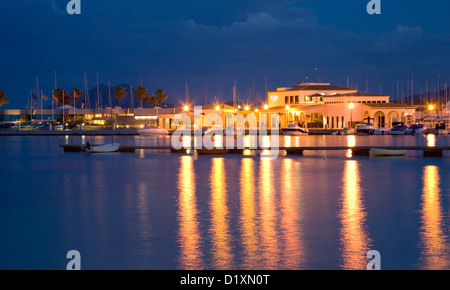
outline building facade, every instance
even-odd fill
[[[332,85],[329,83],[298,83],[290,87],[285,87],[279,88],[275,91],[268,92],[267,112],[280,114],[280,126],[297,123],[302,126],[312,128],[325,128],[332,129],[353,128],[355,125],[364,121],[364,119],[371,118],[371,122],[378,126],[384,124],[391,126],[393,121],[406,122],[415,121],[415,106],[405,105],[390,103],[390,97],[387,95],[379,95],[364,93],[360,93],[355,89]]]

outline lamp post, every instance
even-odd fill
[[[430,123],[431,121],[431,126],[433,126],[433,115],[434,105],[430,104],[428,107],[428,108],[430,112],[431,118]]]
[[[350,109],[351,113],[351,120],[350,124],[351,128],[353,128],[352,113],[353,110],[355,105],[354,106],[354,102],[353,104],[352,102],[348,104],[348,108]]]

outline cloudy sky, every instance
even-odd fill
[[[367,0],[296,0],[198,0],[192,1],[170,0],[163,1],[135,0],[81,0],[81,15],[68,15],[66,11],[67,0],[11,0],[0,2],[0,87],[6,91],[11,103],[1,108],[22,108],[26,106],[38,74],[40,87],[48,96],[54,87],[54,76],[56,70],[58,86],[67,89],[84,86],[83,76],[86,71],[89,88],[95,86],[97,72],[102,83],[139,85],[141,76],[145,87],[152,91],[163,87],[169,94],[169,102],[182,104],[185,98],[185,85],[187,81],[196,102],[202,105],[206,86],[209,101],[231,99],[233,84],[236,80],[240,99],[246,99],[254,81],[259,95],[263,96],[267,85],[268,90],[290,85],[298,81],[314,80],[315,67],[323,81],[346,86],[348,78],[352,87],[365,91],[367,83],[370,92],[389,94],[397,92],[397,81],[405,86],[414,78],[414,91],[424,90],[426,80],[430,89],[436,88],[439,74],[441,88],[450,83],[450,1],[381,0],[382,15],[369,15],[366,10]]]

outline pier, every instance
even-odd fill
[[[443,152],[450,149],[450,147],[438,147],[416,146],[343,146],[313,146],[309,147],[279,147],[278,151],[285,151],[287,155],[303,155],[305,151],[345,151],[352,150],[352,156],[369,156],[372,148],[395,150],[422,151],[424,157],[443,157]],[[135,146],[125,145],[120,147],[119,152],[133,153],[137,150],[158,150],[167,151],[173,153],[185,153],[188,148],[176,149],[171,146]],[[64,152],[82,152],[84,145],[60,145]],[[228,149],[228,154],[243,154],[245,150],[269,150],[271,149],[255,148],[247,148],[243,149]]]

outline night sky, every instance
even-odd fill
[[[381,0],[382,15],[369,15],[366,10],[367,0],[333,1],[243,0],[238,1],[218,0],[179,1],[117,0],[102,1],[81,0],[81,15],[69,15],[66,11],[67,0],[1,0],[0,5],[0,88],[6,91],[10,103],[0,109],[25,108],[38,75],[40,88],[49,96],[54,86],[54,78],[56,70],[58,86],[68,90],[79,86],[84,92],[84,73],[86,72],[89,89],[96,85],[96,74],[99,73],[100,83],[116,85],[126,83],[138,86],[142,77],[143,85],[152,91],[161,87],[167,91],[170,103],[180,104],[184,103],[186,80],[196,102],[203,105],[205,88],[210,102],[231,99],[233,82],[236,82],[240,100],[247,98],[254,81],[259,98],[263,98],[266,89],[271,90],[281,86],[288,86],[298,81],[314,81],[314,72],[317,67],[317,80],[345,86],[348,78],[352,87],[365,91],[367,82],[369,92],[383,94],[397,93],[397,80],[405,86],[414,78],[414,91],[425,90],[426,80],[430,90],[437,89],[439,74],[441,88],[450,83],[450,1],[429,1]]]

